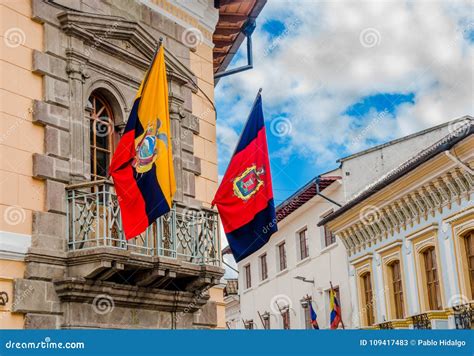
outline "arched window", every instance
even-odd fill
[[[393,301],[394,302],[393,306],[393,310],[395,318],[400,319],[404,317],[403,292],[401,272],[400,265],[400,260],[395,260],[389,265],[391,277]]]
[[[425,279],[428,299],[428,305],[431,310],[438,310],[442,309],[441,300],[440,288],[439,284],[438,269],[436,259],[436,253],[435,248],[436,247],[432,246],[423,251],[424,266],[426,281]]]
[[[373,299],[372,285],[371,280],[371,275],[369,271],[361,276],[361,278],[363,289],[363,297],[365,305],[364,307],[365,309],[367,326],[371,326],[374,322],[375,320],[374,316]]]
[[[91,178],[93,180],[105,179],[108,175],[108,170],[115,143],[114,135],[115,133],[113,112],[110,105],[104,97],[97,92],[93,92],[89,97],[86,110],[90,121],[90,132]]]
[[[474,230],[470,230],[463,236],[464,244],[465,255],[467,263],[467,272],[469,281],[470,289],[470,300],[474,299]]]

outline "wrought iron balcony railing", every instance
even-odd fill
[[[68,247],[69,251],[85,250],[101,247],[107,247],[113,249],[127,250],[140,255],[167,257],[196,264],[202,264],[220,266],[220,242],[218,236],[218,218],[216,213],[210,210],[180,209],[180,211],[175,207],[167,214],[159,218],[143,233],[135,238],[127,241],[123,233],[121,221],[120,209],[113,185],[110,181],[101,180],[67,186]]]
[[[432,327],[430,319],[427,313],[423,313],[421,314],[415,315],[410,318],[412,318],[413,326],[414,329],[431,329]]]
[[[453,306],[454,316],[455,323],[456,329],[474,329],[474,302],[470,302],[465,304]]]

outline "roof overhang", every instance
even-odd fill
[[[213,65],[214,73],[224,71],[230,63],[245,38],[245,36],[242,30],[249,19],[256,19],[265,5],[267,0],[215,0],[216,5],[219,9],[219,19],[213,37],[213,42],[215,46],[213,50]]]

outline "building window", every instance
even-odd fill
[[[365,311],[365,315],[367,326],[371,326],[374,322],[375,318],[374,319],[373,296],[372,289],[371,276],[370,271],[361,276],[363,288],[363,299],[365,304],[363,308]]]
[[[289,308],[286,308],[286,310],[282,312],[283,325],[283,329],[290,329],[290,312]]]
[[[470,231],[465,235],[464,236],[464,243],[467,263],[468,271],[468,276],[470,284],[471,300],[474,299],[474,231]]]
[[[307,238],[307,229],[304,229],[298,233],[299,247],[300,256],[300,260],[302,260],[308,257],[309,255],[308,243]]]
[[[286,269],[287,268],[286,251],[286,246],[284,241],[283,243],[282,243],[278,245],[279,267],[279,271],[282,271]]]
[[[331,244],[335,243],[335,236],[331,230],[329,229],[327,225],[324,225],[325,244],[326,247],[331,245]]]
[[[251,287],[251,268],[250,264],[248,264],[244,266],[245,285],[246,289],[252,288]]]
[[[391,275],[392,285],[392,289],[394,304],[394,315],[396,319],[400,319],[404,318],[403,292],[401,274],[400,265],[400,261],[396,260],[389,265]]]
[[[267,279],[268,277],[267,260],[267,256],[268,255],[264,254],[260,256],[260,265],[261,279],[262,281]]]
[[[114,119],[111,107],[107,101],[99,94],[93,92],[88,100],[87,107],[88,118],[90,123],[90,134],[91,180],[105,179],[108,175],[108,170],[112,154],[114,150]]]
[[[442,309],[441,302],[440,288],[439,284],[435,247],[433,246],[426,249],[423,253],[423,257],[424,261],[427,293],[428,299],[428,303],[430,310],[438,310]]]

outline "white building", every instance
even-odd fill
[[[300,329],[309,327],[309,313],[306,307],[305,298],[311,298],[316,311],[320,328],[329,328],[329,299],[330,281],[338,291],[342,312],[342,318],[346,328],[359,327],[358,303],[354,286],[350,286],[348,257],[346,249],[339,239],[333,235],[328,228],[316,226],[320,220],[339,208],[335,203],[344,204],[360,191],[423,149],[438,141],[466,118],[461,118],[366,150],[339,160],[341,167],[310,182],[277,208],[278,225],[279,231],[273,235],[268,243],[259,250],[238,263],[241,323],[238,328],[283,328]],[[325,196],[318,195],[318,189]]]
[[[339,206],[319,195],[318,191],[322,192],[326,197],[336,202],[343,200],[340,178],[335,171],[311,181],[277,208],[277,214],[279,231],[273,235],[269,242],[257,252],[239,262],[239,289],[241,308],[242,327],[263,329],[264,325],[272,329],[283,328],[300,329],[309,328],[309,311],[306,303],[301,302],[310,296],[318,317],[318,322],[321,328],[327,328],[329,323],[329,299],[330,281],[339,292],[343,319],[347,328],[351,326],[351,307],[345,249],[328,231],[325,235],[325,228],[317,228],[318,221]]]
[[[362,191],[338,210],[320,222],[330,226],[346,247],[349,254],[351,290],[355,303],[356,321],[362,328],[404,328],[443,329],[447,328],[468,329],[474,328],[473,318],[474,312],[474,204],[472,198],[474,190],[474,120],[465,117],[464,124],[433,144],[428,146]]]

